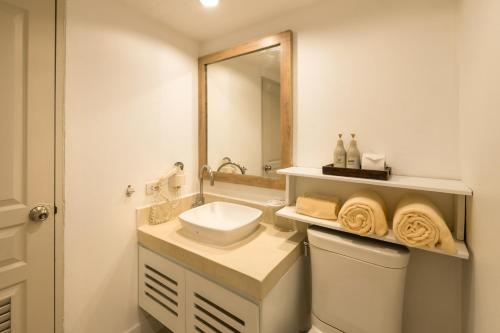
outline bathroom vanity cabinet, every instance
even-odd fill
[[[271,290],[261,299],[251,299],[212,280],[172,260],[141,246],[139,250],[139,306],[175,333],[193,332],[206,333],[226,332],[259,333],[299,332],[304,329],[303,324],[307,323],[308,303],[307,289],[304,282],[305,262],[304,257],[300,256]]]

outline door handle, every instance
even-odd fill
[[[48,219],[50,212],[48,207],[43,205],[38,205],[34,207],[30,210],[30,212],[29,217],[31,221],[36,222],[42,222]]]

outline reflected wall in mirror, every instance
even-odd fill
[[[280,46],[276,46],[216,63],[207,66],[207,145],[208,163],[219,172],[263,176],[275,176],[275,170],[281,167],[280,118]]]
[[[247,43],[233,48],[200,58],[199,62],[200,66],[200,166],[208,163],[216,173],[216,180],[264,187],[284,188],[284,178],[276,174],[277,169],[290,166],[292,159],[291,153],[292,149],[291,70],[291,32],[286,32]]]

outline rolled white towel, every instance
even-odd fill
[[[396,209],[393,220],[393,230],[396,238],[403,243],[409,246],[418,247],[425,247],[441,249],[453,254],[457,252],[456,245],[449,229],[445,222],[441,213],[435,205],[424,196],[417,194],[410,194],[402,198]]]
[[[385,235],[388,231],[388,226],[386,216],[386,207],[381,197],[375,192],[365,190],[354,194],[345,202],[340,211],[338,220],[347,231],[361,235],[367,235],[374,234],[380,236]]]

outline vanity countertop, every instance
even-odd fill
[[[171,221],[160,225],[153,225],[145,224],[138,227],[138,238],[139,244],[161,255],[179,263],[210,278],[220,284],[230,288],[252,299],[262,300],[301,255],[303,251],[302,241],[304,240],[305,234],[298,232],[286,232],[278,230],[268,223],[260,223],[259,229],[246,239],[226,247],[218,247],[196,241],[183,235],[180,221],[176,218]]]

